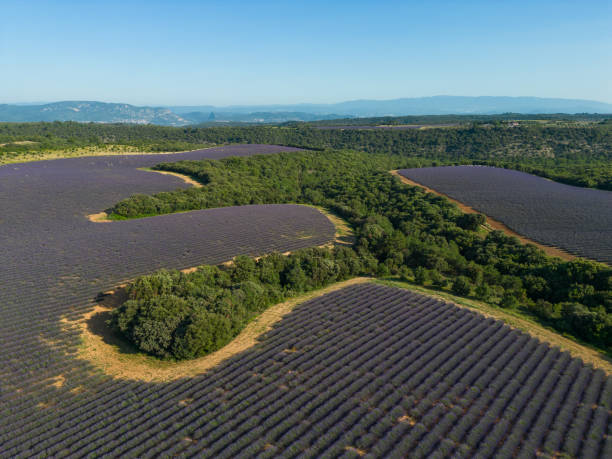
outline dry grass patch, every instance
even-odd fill
[[[155,170],[150,168],[140,168],[139,170],[148,172],[152,172],[160,174],[174,176],[184,181],[184,182],[197,188],[201,188],[204,186],[199,182],[187,175],[174,172],[168,171]]]
[[[485,215],[486,219],[485,226],[487,230],[499,230],[510,236],[516,237],[521,243],[534,245],[543,251],[548,255],[570,261],[576,259],[577,257],[559,248],[545,245],[532,240],[519,234],[512,230],[503,223],[488,216],[463,203],[433,189],[405,177],[399,174],[398,170],[393,170],[389,173],[399,178],[402,182],[411,186],[416,186],[422,188],[426,191],[445,198],[455,204],[465,213],[477,213]]]
[[[260,337],[269,330],[287,314],[303,302],[348,286],[370,281],[370,278],[355,278],[350,280],[337,283],[325,288],[305,294],[270,307],[248,324],[242,332],[228,344],[214,353],[192,360],[179,362],[163,361],[141,353],[130,344],[111,331],[106,324],[110,316],[110,311],[125,300],[125,289],[119,289],[111,294],[103,296],[95,307],[76,321],[63,320],[64,325],[78,327],[81,334],[82,344],[78,350],[77,357],[87,361],[107,375],[120,379],[138,380],[148,382],[165,382],[198,375],[206,372],[225,360],[256,345]]]
[[[54,402],[50,401],[46,402],[40,402],[35,406],[39,409],[47,409],[52,408],[55,404]]]
[[[330,210],[323,207],[305,204],[299,204],[315,208],[329,219],[332,224],[334,225],[335,229],[334,242],[330,245],[337,245],[352,246],[355,241],[355,234],[353,229],[348,222]],[[325,245],[329,246],[330,244]]]
[[[59,388],[63,387],[66,381],[66,379],[64,375],[61,374],[53,378],[53,383],[52,381],[51,386],[58,388]]]
[[[108,214],[105,212],[99,212],[99,213],[87,215],[87,219],[95,223],[102,223],[111,222],[113,221],[108,218]]]
[[[396,420],[399,422],[404,422],[410,424],[408,425],[413,426],[416,424],[416,420],[410,416],[409,415],[405,415],[400,417]]]
[[[65,158],[103,156],[132,155],[162,155],[183,153],[195,150],[179,151],[166,151],[162,152],[144,151],[137,147],[128,145],[111,144],[100,146],[90,146],[80,147],[72,149],[44,151],[36,151],[20,153],[10,153],[0,156],[0,165],[7,164],[59,159]],[[196,150],[215,147],[217,145],[210,145],[196,148]],[[12,142],[1,146],[7,146],[13,144],[20,144],[17,142]],[[22,141],[21,145],[25,142],[32,143],[29,141]]]
[[[0,143],[0,147],[3,147],[11,145],[30,145],[39,143],[40,142],[25,140],[21,141],[14,141],[6,143]]]
[[[360,456],[365,456],[367,453],[367,451],[351,446],[345,446],[345,450],[353,452]]]

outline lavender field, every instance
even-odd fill
[[[502,323],[467,310],[409,291],[369,283],[351,286],[304,303],[282,319],[256,345],[198,376],[161,383],[112,378],[79,357],[80,329],[71,323],[93,308],[95,295],[133,277],[162,268],[181,268],[225,261],[240,253],[253,255],[319,245],[334,239],[335,227],[314,208],[294,205],[262,205],[213,209],[109,223],[92,223],[84,216],[104,209],[132,193],[151,193],[188,186],[178,178],[137,170],[164,161],[285,151],[286,147],[244,145],[173,155],[79,158],[0,167],[0,347],[0,457],[282,457],[533,457],[537,454],[601,457],[612,456],[612,379],[603,372]]]
[[[607,263],[612,265],[612,192],[608,191],[570,186],[518,171],[482,166],[450,166],[399,170],[403,176],[453,198],[503,223],[516,232],[545,245],[556,246],[576,255]]]
[[[50,429],[61,436],[74,404],[89,404],[102,413],[113,404],[97,404],[93,394],[111,393],[119,386],[130,392],[132,384],[103,377],[88,363],[74,358],[79,341],[78,332],[67,330],[61,321],[76,319],[91,308],[95,295],[127,280],[163,267],[179,269],[205,263],[220,263],[240,254],[258,255],[275,251],[281,252],[323,244],[333,239],[335,230],[329,220],[315,209],[297,205],[268,205],[215,209],[111,223],[91,223],[86,214],[99,212],[134,193],[150,193],[186,187],[185,183],[175,177],[137,170],[160,162],[292,151],[289,147],[261,145],[240,145],[169,155],[114,156],[67,159],[0,166],[0,343],[3,351],[0,357],[0,456],[26,454],[28,444]],[[67,382],[62,388],[52,384],[58,378]],[[58,414],[53,420],[41,421],[51,412]],[[9,447],[7,440],[18,441]]]
[[[28,397],[12,392],[9,430],[4,429],[0,442],[4,455],[40,455],[81,457],[92,454],[131,457],[322,457],[536,457],[536,453],[585,457],[610,457],[612,450],[610,411],[612,407],[612,378],[559,351],[497,321],[417,293],[373,284],[354,285],[302,304],[276,325],[255,348],[245,351],[199,377],[162,384],[121,381],[90,374],[84,366],[71,372],[62,389],[31,382],[40,389]]]

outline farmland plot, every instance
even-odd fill
[[[405,177],[438,191],[504,223],[513,230],[542,244],[559,247],[576,255],[607,263],[612,265],[612,192],[608,191],[569,186],[517,171],[483,166],[453,166],[410,169],[398,171]]]
[[[137,170],[160,162],[279,152],[293,149],[275,146],[241,145],[180,154],[82,158],[0,166],[0,346],[0,456],[7,456],[9,439],[19,439],[19,445],[11,447],[12,455],[26,451],[35,443],[45,450],[45,444],[35,441],[40,433],[53,428],[59,436],[68,433],[58,426],[72,416],[69,407],[78,400],[91,404],[102,413],[113,405],[96,405],[96,394],[118,389],[130,391],[138,386],[99,377],[90,365],[73,358],[80,339],[76,330],[66,329],[65,322],[78,317],[90,308],[97,293],[111,288],[121,282],[163,267],[180,269],[204,263],[221,263],[239,254],[258,255],[275,251],[281,252],[323,244],[334,239],[334,226],[316,209],[293,205],[270,205],[215,209],[122,222],[91,223],[85,215],[97,212],[134,193],[152,193],[187,186],[179,178]],[[45,413],[58,413],[47,419]]]
[[[126,279],[161,267],[182,268],[196,264],[221,262],[238,253],[257,254],[317,245],[333,239],[334,227],[317,210],[288,204],[216,209],[112,223],[90,223],[85,217],[134,192],[149,193],[186,186],[180,179],[139,171],[135,168],[186,158],[171,154],[167,157],[86,158],[0,167],[0,346],[0,457],[26,456],[77,457],[92,455],[135,457],[183,455],[211,457],[327,455],[416,456],[533,455],[537,452],[562,452],[579,457],[609,457],[612,382],[605,374],[500,323],[468,311],[411,292],[370,284],[347,288],[303,304],[278,323],[257,346],[231,358],[205,374],[162,384],[111,378],[87,361],[77,359],[81,329],[72,322],[91,309],[93,295]],[[240,154],[272,152],[282,147],[241,147]],[[237,150],[227,147],[188,155],[231,155]]]
[[[240,354],[199,377],[161,384],[115,381],[105,378],[90,378],[81,393],[67,385],[47,388],[56,397],[34,399],[43,406],[32,413],[18,411],[12,432],[0,438],[5,454],[85,455],[95,453],[135,457],[165,455],[213,457],[325,455],[354,457],[365,453],[373,457],[472,457],[530,457],[543,453],[590,457],[611,457],[610,412],[612,405],[612,378],[527,335],[470,311],[413,292],[369,283],[348,287],[302,304],[276,325],[257,346]],[[22,407],[27,401],[18,397],[13,402]],[[47,409],[59,397],[64,403]]]

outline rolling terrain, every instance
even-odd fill
[[[412,115],[466,115],[514,113],[527,114],[543,114],[612,113],[612,104],[588,100],[527,97],[488,97],[434,96],[417,98],[403,98],[387,100],[353,100],[330,104],[250,105],[215,106],[211,105],[154,107],[150,106],[136,106],[124,103],[109,103],[94,101],[65,101],[42,104],[28,104],[22,105],[0,104],[0,121],[15,122],[58,121],[152,124],[171,126],[180,126],[204,123],[277,123],[296,121],[328,120],[338,118],[384,117]]]
[[[556,246],[576,255],[607,263],[612,265],[612,192],[569,186],[517,171],[489,167],[467,166],[406,169],[399,171],[403,176],[440,192],[502,222],[515,231],[545,245]]]
[[[3,211],[0,220],[0,285],[0,318],[3,325],[0,335],[3,350],[0,368],[1,425],[0,456],[31,455],[33,446],[43,452],[47,448],[40,438],[52,431],[59,436],[68,431],[61,424],[74,415],[73,405],[92,403],[97,397],[112,394],[121,386],[120,393],[136,388],[132,383],[101,376],[88,363],[74,358],[79,339],[76,329],[66,330],[65,323],[90,309],[97,294],[127,280],[162,267],[182,269],[206,262],[220,263],[240,254],[255,255],[322,244],[334,238],[334,228],[327,218],[314,209],[302,206],[247,206],[156,217],[137,221],[91,223],[85,215],[105,209],[117,200],[136,192],[153,192],[187,187],[179,178],[137,170],[164,161],[269,153],[292,150],[286,147],[248,145],[204,150],[176,155],[163,155],[81,158],[0,166],[0,200]],[[95,410],[102,413],[110,407],[101,403]],[[6,444],[19,438],[16,449]]]
[[[296,148],[256,144],[219,147],[177,154],[75,158],[0,166],[0,242],[5,249],[0,255],[0,319],[8,325],[0,331],[3,353],[0,377],[0,456],[52,456],[83,457],[91,455],[142,457],[177,455],[188,457],[362,457],[532,457],[537,454],[606,457],[611,453],[612,379],[606,372],[488,317],[424,295],[367,282],[353,285],[298,305],[254,345],[202,372],[164,382],[143,381],[134,376],[116,378],[82,356],[82,318],[94,310],[96,294],[159,268],[184,268],[227,261],[239,254],[257,255],[322,245],[334,239],[334,224],[314,208],[289,203],[212,208],[108,223],[92,223],[85,216],[102,211],[134,193],[155,194],[150,200],[178,211],[206,193],[221,205],[256,202],[305,202],[297,197],[336,197],[335,206],[350,215],[349,202],[364,213],[352,216],[364,264],[381,262],[376,274],[400,270],[389,263],[401,253],[405,264],[444,260],[441,249],[409,242],[382,215],[388,215],[398,227],[423,235],[458,234],[471,244],[524,257],[498,265],[515,271],[522,259],[546,261],[540,253],[513,245],[496,234],[480,240],[476,229],[461,229],[465,217],[447,201],[402,184],[382,168],[390,160],[353,152],[301,152]],[[180,178],[139,169],[184,160],[166,169],[203,179],[204,187],[191,190]],[[460,265],[457,253],[447,253],[448,260]],[[561,269],[581,269],[580,265],[557,265]],[[229,158],[283,152],[254,158]],[[465,273],[477,266],[465,262]]]
[[[170,455],[209,457],[357,457],[365,455],[373,457],[535,457],[535,453],[584,457],[608,457],[612,447],[609,418],[612,405],[612,378],[559,350],[479,314],[413,292],[369,283],[345,288],[302,304],[278,323],[259,344],[227,360],[205,374],[169,383],[143,383],[99,378],[95,382],[81,379],[79,388],[67,376],[63,387],[46,388],[55,393],[41,400],[36,424],[22,411],[14,418],[13,433],[2,438],[4,452],[10,455],[69,455],[77,457],[101,453],[131,457]],[[78,389],[79,395],[65,395]]]

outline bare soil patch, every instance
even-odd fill
[[[444,197],[455,204],[465,213],[479,213],[485,215],[486,219],[486,225],[493,230],[499,230],[510,236],[516,237],[522,244],[531,244],[544,251],[547,255],[560,258],[568,261],[576,259],[577,257],[556,247],[544,245],[528,238],[510,229],[503,223],[490,217],[478,211],[467,205],[448,196],[424,185],[409,179],[401,175],[396,169],[389,172],[398,178],[404,183],[413,186],[417,186],[422,188],[426,191],[433,194]]]
[[[400,417],[396,420],[399,422],[405,422],[409,424],[410,426],[414,426],[416,423],[415,419],[408,415],[405,415]]]
[[[79,320],[72,322],[64,320],[64,324],[78,327],[81,331],[82,345],[78,351],[78,357],[87,361],[108,375],[120,379],[138,380],[148,382],[161,382],[196,376],[209,370],[226,359],[254,346],[262,335],[271,329],[274,324],[300,304],[311,299],[351,285],[370,281],[370,278],[354,278],[292,299],[270,307],[250,323],[234,340],[218,351],[197,359],[180,362],[161,361],[153,357],[140,353],[131,345],[111,331],[106,324],[112,309],[125,300],[125,290],[121,288],[101,297],[97,305]]]
[[[92,222],[99,223],[112,222],[112,220],[108,219],[108,214],[105,212],[99,212],[99,213],[87,215],[86,218]]]

